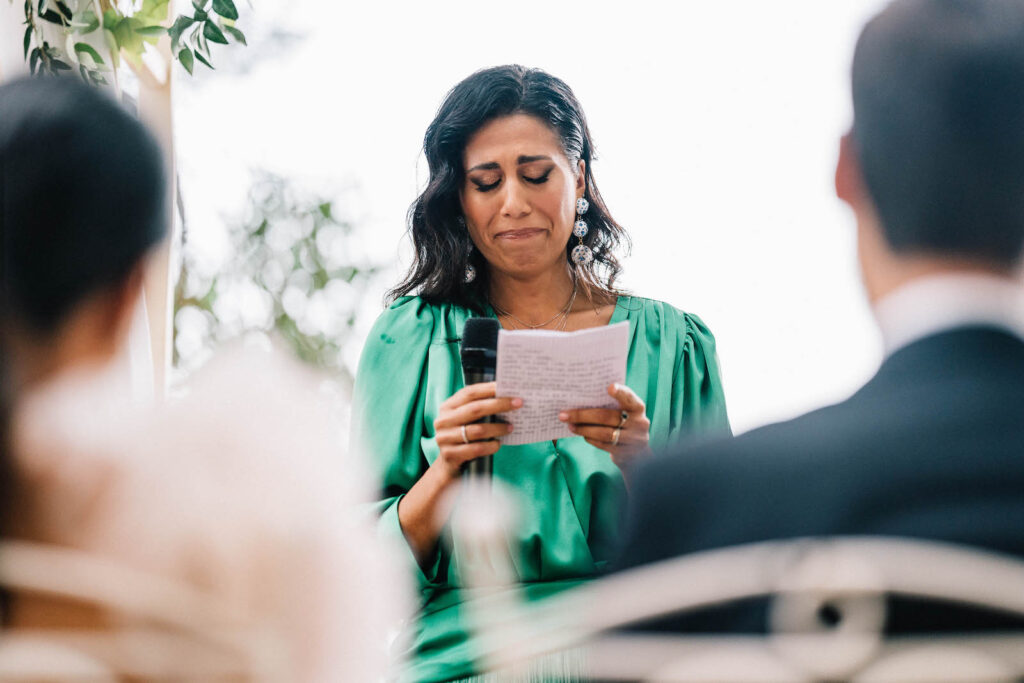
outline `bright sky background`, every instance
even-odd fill
[[[614,216],[629,230],[635,244],[621,284],[638,294],[667,301],[702,317],[716,335],[732,423],[738,432],[845,397],[872,374],[880,359],[881,345],[863,297],[856,267],[852,216],[833,195],[832,174],[839,138],[850,122],[848,68],[861,24],[884,3],[877,0],[822,0],[683,2],[341,3],[324,0],[255,0],[238,25],[250,33],[250,46],[224,56],[225,66],[214,74],[197,66],[198,78],[177,88],[175,113],[178,156],[192,239],[214,260],[229,258],[223,236],[224,219],[242,208],[251,168],[265,168],[315,189],[354,187],[344,208],[360,224],[367,253],[393,266],[393,273],[366,304],[363,334],[381,307],[381,294],[409,261],[404,214],[427,176],[420,148],[424,130],[448,89],[478,68],[512,62],[543,68],[567,81],[583,104],[598,148],[595,176]],[[292,36],[285,41],[270,41],[274,31]]]

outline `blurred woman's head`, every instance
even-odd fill
[[[26,372],[19,354],[32,353],[34,360],[54,366],[110,354],[125,326],[138,289],[144,256],[166,234],[166,182],[163,160],[157,143],[137,120],[103,92],[69,79],[21,79],[0,87],[0,239],[2,243],[0,314],[5,352],[14,355],[8,368]]]
[[[511,65],[482,70],[465,79],[449,92],[425,134],[424,149],[431,174],[426,188],[410,208],[410,228],[416,249],[415,260],[404,281],[390,293],[394,297],[417,292],[430,302],[447,301],[477,309],[485,301],[491,268],[516,277],[528,277],[550,267],[572,267],[586,287],[611,292],[620,267],[614,251],[628,239],[623,229],[611,218],[598,190],[592,171],[593,144],[583,111],[567,84],[540,70]],[[593,262],[579,266],[571,260],[571,249],[580,241],[571,235],[577,197],[586,198],[590,207],[585,217],[590,230],[582,241],[593,251]],[[466,265],[473,265],[478,275],[471,283],[464,282]]]

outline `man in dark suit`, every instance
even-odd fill
[[[840,535],[885,535],[945,541],[1024,556],[1024,315],[1020,269],[1024,247],[1024,3],[1019,0],[896,0],[866,25],[857,43],[852,70],[854,125],[842,142],[835,177],[837,193],[856,215],[859,258],[864,285],[885,342],[885,359],[874,378],[844,402],[725,441],[711,442],[661,455],[640,466],[631,478],[631,507],[620,567],[631,567],[687,553],[765,540]],[[689,624],[693,628],[763,630],[765,611],[745,605]],[[916,611],[889,628],[942,628],[943,617]]]

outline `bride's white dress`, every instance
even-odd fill
[[[281,653],[277,663],[292,681],[375,681],[387,676],[389,643],[409,603],[406,578],[357,510],[374,493],[360,463],[348,454],[321,379],[277,354],[237,350],[215,360],[190,383],[183,396],[158,407],[135,405],[105,372],[93,372],[61,377],[21,401],[12,419],[12,450],[20,490],[15,511],[15,536],[54,548],[66,548],[181,585],[214,602],[235,628],[257,633]]]

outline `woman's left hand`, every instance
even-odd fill
[[[562,411],[559,415],[559,419],[568,423],[570,431],[585,438],[586,442],[609,453],[613,462],[621,468],[632,462],[635,458],[650,453],[649,442],[650,422],[646,415],[646,407],[643,401],[628,387],[622,384],[613,384],[608,387],[608,393],[619,403],[620,409],[583,409]]]

